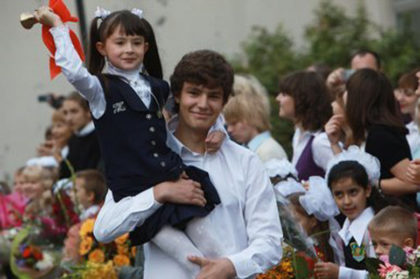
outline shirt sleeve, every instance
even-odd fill
[[[282,249],[281,244],[283,236],[273,189],[266,172],[256,155],[253,155],[249,161],[247,169],[248,174],[246,179],[247,183],[245,198],[244,216],[247,224],[248,246],[247,248],[235,254],[226,257],[233,263],[238,278],[246,278],[250,276],[262,273],[278,263],[282,256]]]
[[[372,127],[369,131],[366,141],[366,152],[378,158],[380,162],[381,166],[381,178],[390,178],[385,175],[383,174],[390,174],[390,169],[402,160],[407,159],[411,160],[411,155],[409,146],[404,134],[395,130],[391,130],[391,127],[382,126],[377,125]]]
[[[312,144],[312,150],[314,162],[320,167],[326,171],[328,163],[334,156],[334,154],[331,148],[330,142],[325,132],[323,132],[315,136],[315,137]]]
[[[105,113],[106,103],[102,87],[98,78],[88,72],[84,66],[71,41],[68,27],[64,25],[59,26],[50,28],[50,33],[52,34],[56,48],[55,59],[56,64],[61,68],[62,72],[67,79],[89,103],[90,108],[93,115],[97,120],[99,118]]]
[[[113,198],[112,192],[108,191],[103,205],[96,219],[94,229],[94,236],[98,241],[107,243],[124,234],[133,230],[137,226],[139,226],[162,205],[154,199],[153,188],[147,190],[140,193],[135,196],[125,197],[116,203]]]
[[[368,272],[365,270],[359,270],[348,268],[349,267],[340,266],[339,269],[339,274],[338,279],[367,279],[368,277]]]

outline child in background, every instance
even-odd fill
[[[367,274],[365,262],[365,257],[374,257],[375,254],[371,242],[368,231],[368,225],[374,216],[375,212],[383,205],[380,202],[381,199],[375,187],[376,187],[380,176],[380,165],[378,160],[374,157],[362,151],[357,146],[350,146],[347,151],[342,152],[331,160],[328,166],[327,176],[327,183],[332,193],[334,199],[339,209],[346,217],[345,221],[342,228],[334,238],[338,248],[335,252],[339,255],[339,265],[330,262],[322,263],[317,263],[315,267],[315,273],[321,278],[327,278],[331,279],[342,278],[365,278]]]
[[[104,200],[107,190],[104,176],[99,171],[95,170],[84,170],[76,173],[75,187],[76,195],[76,199],[79,204],[82,208],[82,212],[80,216],[80,220],[84,220],[96,216]]]
[[[309,178],[308,185],[308,189],[303,193],[293,194],[287,198],[290,202],[290,207],[297,220],[302,226],[306,233],[312,240],[318,257],[323,261],[333,261],[334,257],[333,252],[329,244],[330,230],[336,230],[339,226],[333,217],[339,214],[339,211],[329,190],[323,178],[314,176]]]
[[[55,60],[65,76],[88,101],[97,132],[105,165],[107,183],[115,201],[144,192],[152,190],[159,207],[142,225],[133,223],[131,229],[136,237],[131,239],[133,244],[142,244],[152,239],[159,247],[179,261],[191,273],[198,274],[200,268],[187,260],[188,255],[202,255],[185,234],[171,227],[171,225],[183,229],[191,218],[207,216],[220,201],[218,194],[207,173],[197,168],[184,165],[180,157],[166,146],[166,125],[162,115],[162,109],[169,94],[169,85],[162,79],[162,70],[156,42],[152,26],[142,17],[142,11],[135,9],[131,11],[124,10],[111,13],[99,8],[91,26],[89,72],[84,68],[71,42],[68,29],[64,26],[59,17],[46,7],[42,7],[35,12],[35,16],[39,22],[54,27],[50,29],[56,47]],[[191,192],[180,200],[181,205],[170,203],[179,201],[168,198],[168,193],[176,190],[174,185],[183,186],[187,183],[189,188],[184,187],[179,191]],[[102,241],[109,241],[110,232],[100,232],[94,231],[96,238]],[[199,229],[200,225],[195,218],[194,227]],[[101,73],[106,65],[107,74]]]
[[[384,255],[388,256],[392,245],[398,246],[402,248],[408,247],[415,248],[417,241],[417,219],[413,214],[413,213],[406,209],[398,206],[388,206],[377,213],[370,222],[368,228],[376,255],[378,258]]]

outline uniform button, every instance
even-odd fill
[[[153,146],[156,146],[156,141],[152,140],[151,143]]]
[[[147,114],[146,116],[147,117],[145,118],[150,120],[152,117],[152,115],[151,114]]]
[[[158,153],[154,153],[153,156],[156,158],[159,156]]]
[[[167,166],[165,165],[167,164],[163,161],[159,164],[163,167]]]
[[[155,128],[154,127],[150,127],[149,130],[151,132],[155,132]]]

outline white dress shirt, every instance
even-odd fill
[[[416,159],[420,153],[420,134],[418,124],[413,121],[412,121],[406,125],[407,130],[408,128],[408,133],[406,136],[410,148],[411,154],[413,159]]]
[[[50,32],[53,36],[56,48],[55,59],[56,64],[61,67],[63,73],[67,79],[89,103],[89,106],[93,116],[98,119],[104,114],[106,106],[106,102],[102,85],[97,77],[89,73],[87,69],[83,65],[71,41],[69,34],[69,30],[66,25],[50,28]],[[149,82],[140,75],[143,69],[143,65],[141,65],[136,69],[128,71],[119,69],[113,66],[111,63],[107,62],[106,72],[110,74],[121,76],[124,81],[130,85],[145,105],[146,107],[150,106],[152,93]]]
[[[320,167],[326,171],[329,160],[334,157],[333,152],[331,148],[330,142],[325,132],[318,131],[316,132],[312,132],[306,131],[302,132],[300,128],[296,127],[292,142],[293,152],[292,163],[295,167],[299,159],[311,136],[313,135],[314,137],[312,144],[312,149],[313,159],[316,165]]]
[[[281,246],[282,234],[273,188],[261,162],[255,154],[231,141],[230,139],[226,139],[219,150],[214,154],[198,154],[191,151],[177,140],[173,135],[168,134],[168,145],[179,154],[187,165],[193,165],[209,172],[210,177],[218,192],[222,202],[207,216],[209,226],[204,228],[220,241],[219,246],[224,247],[224,251],[220,251],[220,256],[226,257],[231,260],[239,278],[251,278],[278,263],[281,258],[282,252]],[[149,213],[154,210],[154,203],[153,196],[145,197],[140,194],[134,197],[125,198],[116,203],[108,193],[104,206],[108,214],[100,216],[101,220],[95,224],[95,232],[105,230],[110,226],[108,222],[112,222],[112,229],[116,232],[126,231],[134,227],[135,223],[141,224]],[[189,276],[177,262],[150,242],[145,247],[145,271],[144,278],[189,278]],[[133,206],[137,212],[126,212]],[[137,210],[142,202],[144,210]]]

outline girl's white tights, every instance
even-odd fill
[[[190,262],[187,258],[189,256],[194,256],[212,258],[216,258],[222,256],[222,252],[220,242],[221,240],[214,239],[214,236],[209,233],[208,228],[210,228],[208,223],[209,221],[204,218],[195,218],[188,223],[185,233],[184,232],[169,226],[164,226],[152,240],[160,249],[180,263],[185,269],[187,269],[192,276],[192,278],[196,278],[200,271],[200,267],[197,265]]]

